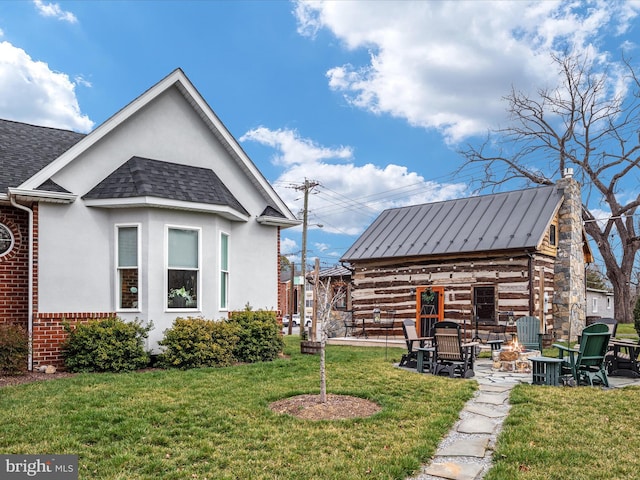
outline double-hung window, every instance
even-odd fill
[[[116,227],[117,244],[116,246],[117,252],[116,256],[117,260],[117,309],[121,310],[134,309],[139,309],[139,277],[140,258],[139,245],[139,229],[138,225],[120,225]]]
[[[228,309],[229,279],[229,235],[221,232],[220,239],[220,275],[219,298],[220,309],[224,310]]]
[[[196,228],[168,227],[167,234],[167,309],[194,309],[198,307],[199,272],[200,268],[199,261],[200,230]]]

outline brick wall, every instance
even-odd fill
[[[34,368],[45,365],[54,365],[60,369],[64,367],[64,362],[62,357],[61,346],[62,342],[66,339],[67,334],[64,328],[64,323],[68,323],[72,326],[88,322],[92,320],[103,319],[116,316],[115,312],[104,312],[100,313],[92,312],[70,312],[68,313],[34,313],[33,326],[33,364]]]
[[[27,212],[8,206],[0,206],[0,223],[8,227],[14,237],[14,244],[12,250],[0,257],[0,323],[13,324],[19,324],[26,329],[28,325],[28,257],[29,252],[28,231],[28,217]]]

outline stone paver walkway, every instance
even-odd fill
[[[492,465],[492,456],[496,439],[509,412],[510,406],[508,399],[511,388],[520,383],[531,383],[532,375],[507,372],[494,372],[491,367],[492,363],[489,359],[479,359],[474,368],[479,387],[473,398],[465,404],[458,420],[449,433],[441,442],[431,463],[422,467],[421,474],[406,480],[481,480]],[[640,385],[640,380],[621,377],[609,377],[610,387],[617,388],[632,385]]]

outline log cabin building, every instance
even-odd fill
[[[512,320],[521,316],[535,316],[541,319],[540,330],[547,340],[578,335],[585,322],[585,264],[594,261],[582,225],[580,187],[568,168],[563,178],[553,185],[386,210],[375,220],[346,252],[340,261],[349,264],[352,274],[351,300],[354,319],[366,323],[375,311],[393,311],[395,319],[415,318],[419,334],[429,336],[432,323],[446,319],[464,324],[469,333],[478,328],[486,333],[500,325],[511,325]]]

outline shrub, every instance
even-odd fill
[[[28,336],[24,328],[16,325],[3,325],[0,325],[0,373],[8,375],[17,375],[25,372],[27,368],[27,364],[29,348]]]
[[[227,322],[233,325],[237,325],[239,329],[238,331],[239,339],[235,347],[234,354],[237,360],[241,362],[248,362],[269,361],[274,360],[283,349],[284,345],[279,325],[276,317],[275,312],[261,310],[253,311],[248,308],[243,311],[233,312]]]
[[[158,361],[161,366],[185,369],[216,366],[228,366],[234,362],[234,347],[238,340],[238,327],[225,322],[206,320],[202,318],[177,318],[170,329],[165,330],[163,340],[158,343],[165,348]]]
[[[118,318],[109,318],[94,321],[84,324],[80,324],[73,328],[66,324],[65,329],[69,334],[62,346],[62,351],[67,369],[73,372],[112,372],[129,371],[145,367],[149,364],[150,358],[149,354],[144,348],[144,344],[152,325],[145,327],[138,321],[132,322],[126,322]]]

